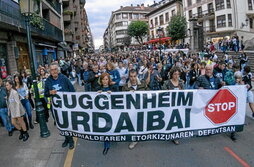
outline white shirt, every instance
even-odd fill
[[[123,66],[122,68],[117,68],[118,71],[120,75],[121,81],[120,79],[119,86],[122,86],[126,84],[127,74],[126,75],[126,70]],[[121,78],[124,77],[126,78]]]

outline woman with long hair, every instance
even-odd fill
[[[24,82],[23,84],[22,77],[20,75],[16,75],[14,78],[14,81],[16,89],[19,94],[21,101],[22,104],[26,111],[26,113],[28,117],[29,122],[29,126],[32,130],[34,127],[32,123],[32,112],[31,105],[28,99],[29,95],[28,97],[29,90],[26,84]],[[28,130],[28,126],[27,124],[27,128]],[[26,120],[26,115],[25,118]]]
[[[7,96],[8,113],[11,117],[11,121],[15,128],[20,131],[19,141],[20,140],[24,139],[22,140],[24,141],[28,140],[29,136],[25,123],[23,119],[23,115],[25,114],[25,111],[20,101],[18,92],[15,89],[12,82],[10,81],[8,81],[6,82]]]
[[[113,90],[113,92],[116,91],[115,85],[114,87],[110,76],[108,73],[102,73],[99,79],[99,85],[100,85],[97,89],[98,93],[104,92],[111,93]],[[107,141],[104,142],[104,147],[103,154],[106,155],[110,147],[110,143]]]
[[[184,81],[180,79],[180,77],[181,71],[179,67],[172,67],[172,68],[169,73],[170,78],[169,79],[169,80],[164,81],[163,88],[163,90],[180,90],[184,89]],[[172,140],[173,143],[177,145],[179,144],[179,141],[177,140]]]

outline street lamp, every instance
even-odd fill
[[[159,59],[161,59],[161,53],[162,55],[161,48],[161,38],[163,35],[163,30],[160,26],[157,30],[157,32],[159,37],[159,41],[160,45],[159,44],[160,48],[159,46],[160,54]]]
[[[31,69],[33,84],[35,96],[35,101],[36,111],[38,118],[40,126],[40,134],[42,138],[45,138],[50,136],[50,133],[46,124],[45,120],[45,116],[44,109],[39,97],[38,85],[37,84],[36,73],[34,61],[34,57],[33,53],[32,42],[30,26],[30,20],[32,15],[35,11],[37,6],[37,2],[33,0],[20,0],[20,4],[21,14],[24,15],[26,24],[27,41],[28,45],[29,54]]]

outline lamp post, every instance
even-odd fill
[[[157,31],[159,38],[159,45],[160,43],[159,48],[160,51],[159,60],[161,60],[161,53],[162,55],[161,46],[162,48],[161,43],[161,38],[163,34],[163,31],[161,27],[160,26],[157,30]]]
[[[45,117],[44,109],[41,101],[40,100],[38,87],[37,83],[35,66],[34,61],[34,57],[33,53],[32,42],[30,26],[30,19],[32,14],[35,10],[37,4],[38,3],[33,0],[20,0],[20,4],[21,14],[23,14],[25,18],[26,26],[27,39],[28,47],[30,62],[33,84],[34,91],[35,95],[35,100],[36,112],[39,120],[40,128],[40,136],[43,138],[49,137],[50,135],[50,133],[46,124]]]

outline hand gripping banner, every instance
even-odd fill
[[[110,93],[105,92],[101,93],[93,92],[60,92],[52,98],[53,113],[59,130],[61,135],[78,137],[86,140],[95,141],[114,141],[118,142],[133,141],[142,141],[157,140],[164,141],[182,138],[195,137],[219,134],[222,133],[243,131],[243,127],[245,122],[245,117],[247,90],[245,86],[229,86],[216,90],[187,90],[153,91],[119,92],[114,92]]]

